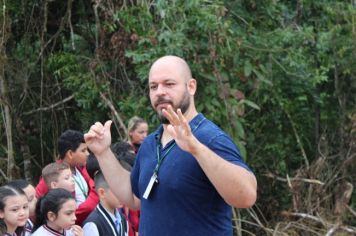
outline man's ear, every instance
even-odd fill
[[[47,219],[51,222],[55,221],[57,217],[55,213],[51,211],[50,210],[47,214]]]
[[[3,219],[4,217],[4,211],[1,210],[0,213],[0,219]]]
[[[192,96],[196,94],[195,93],[197,88],[197,82],[196,80],[192,78],[192,79],[189,80],[187,84],[188,93]]]

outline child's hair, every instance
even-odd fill
[[[81,143],[85,143],[84,137],[83,133],[80,132],[75,130],[66,130],[66,131],[62,133],[58,140],[58,144],[59,158],[63,160],[68,150],[74,151],[78,148]]]
[[[98,170],[95,174],[94,176],[94,180],[96,189],[101,188],[106,189],[104,190],[109,189],[109,186],[105,179],[105,178],[102,172],[100,171],[102,170]]]
[[[17,180],[13,180],[7,183],[6,185],[9,186],[17,188],[22,189],[22,190],[26,188],[31,184],[24,179],[15,179]]]
[[[4,211],[5,207],[5,202],[9,197],[22,195],[26,197],[27,197],[24,191],[20,188],[13,186],[6,185],[1,187],[0,188],[0,211]],[[7,227],[3,219],[0,219],[0,231],[1,235],[4,235],[7,231]],[[21,227],[17,227],[17,229],[15,231],[17,235],[21,235],[23,231],[24,227],[23,226]]]
[[[131,171],[133,165],[135,160],[135,155],[131,148],[130,144],[129,143],[120,141],[115,143],[111,145],[111,149],[114,154],[116,158],[126,170]],[[93,179],[97,171],[101,170],[100,169],[99,163],[94,154],[90,153],[86,163],[86,169],[90,177]]]
[[[51,183],[58,180],[59,175],[60,175],[63,170],[70,169],[70,166],[66,163],[62,162],[62,163],[53,162],[55,163],[51,163],[44,167],[44,168],[42,171],[42,176],[45,182],[49,188],[51,187]]]
[[[47,222],[48,218],[48,212],[52,212],[57,215],[63,204],[69,200],[74,198],[70,192],[66,190],[61,188],[56,188],[58,189],[52,189],[47,192],[44,196],[39,199],[36,205],[36,221],[33,228],[32,232],[34,232],[41,226]]]
[[[98,162],[94,154],[90,152],[90,153],[87,160],[86,165],[86,169],[89,175],[93,180],[94,178],[94,177],[96,173],[96,172],[100,170],[100,167]]]
[[[135,154],[130,144],[126,142],[120,141],[111,145],[111,149],[114,154],[119,161],[126,170],[131,171],[135,161]]]

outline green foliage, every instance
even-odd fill
[[[101,1],[96,13],[88,1],[73,1],[70,21],[67,12],[67,1],[48,2],[47,8],[37,1],[6,1],[9,15],[12,21],[10,38],[6,50],[9,64],[6,68],[6,77],[11,89],[12,115],[22,121],[33,153],[39,157],[43,155],[50,157],[60,132],[67,128],[87,129],[96,120],[115,119],[105,97],[111,103],[125,123],[132,115],[139,115],[148,121],[152,130],[158,123],[155,112],[151,109],[147,89],[148,71],[153,61],[162,55],[173,54],[185,58],[192,70],[193,77],[198,80],[197,108],[229,133],[240,148],[242,155],[251,166],[258,178],[260,196],[258,204],[270,225],[282,218],[279,211],[293,211],[292,197],[296,197],[297,191],[292,192],[290,186],[271,175],[283,178],[296,176],[319,179],[331,183],[331,178],[355,182],[356,177],[351,168],[335,170],[347,160],[354,149],[352,129],[355,125],[356,61],[356,47],[355,2],[325,0],[285,1],[269,0],[265,1],[247,0],[238,1],[174,0],[139,1],[135,3],[124,1]],[[330,197],[319,202],[323,213],[332,211]],[[322,172],[313,171],[322,156],[328,165]],[[321,194],[324,190],[308,186],[308,193]],[[302,204],[298,210],[315,214],[306,204]],[[114,136],[125,136],[121,127],[116,127]],[[6,147],[3,140],[0,150],[3,157]],[[74,99],[60,104],[64,99],[73,95]],[[355,209],[355,192],[350,206]],[[326,188],[328,197],[333,195],[331,188]],[[47,14],[47,25],[42,25]],[[29,127],[30,120],[36,127]]]

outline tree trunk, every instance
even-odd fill
[[[9,24],[9,20],[5,8],[6,10],[5,2],[3,2],[2,10],[1,18],[0,22],[2,27],[1,29],[0,48],[0,98],[2,115],[4,122],[7,144],[7,157],[8,161],[7,170],[7,178],[10,179],[14,178],[15,165],[13,144],[12,129],[12,121],[10,105],[10,100],[7,93],[7,87],[5,79],[5,67],[7,63],[6,48],[6,43],[8,38],[10,28]]]

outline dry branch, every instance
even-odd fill
[[[301,218],[309,220],[312,220],[318,223],[320,223],[325,226],[328,224],[322,219],[322,218],[314,216],[309,214],[303,213],[295,213],[291,212],[283,211],[281,214],[288,217],[294,217]]]
[[[101,97],[110,109],[115,117],[119,123],[121,128],[124,130],[125,134],[129,133],[128,132],[126,127],[124,123],[119,114],[115,108],[112,102],[102,93],[100,93],[100,95]]]
[[[330,236],[334,235],[334,233],[341,230],[341,231],[345,231],[353,235],[356,235],[356,229],[355,229],[348,227],[337,224],[336,226],[335,224],[332,228],[331,227],[325,235],[326,236]]]
[[[51,110],[58,106],[63,104],[73,99],[74,97],[74,95],[72,95],[64,99],[63,100],[53,104],[47,107],[41,107],[37,109],[22,113],[25,115],[29,115],[32,114],[36,112],[43,111]]]
[[[285,178],[277,176],[274,174],[270,172],[263,175],[266,176],[266,177],[275,179],[279,181],[286,182],[290,183],[290,181],[299,181],[312,184],[324,185],[324,183],[319,180],[315,179],[299,178],[298,177],[292,178],[288,178],[290,177]]]

